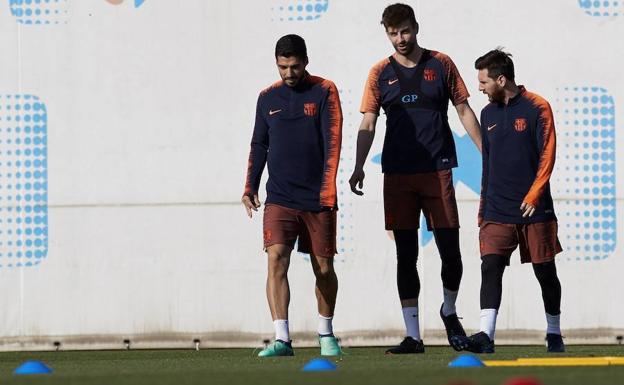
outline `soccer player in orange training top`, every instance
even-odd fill
[[[446,54],[420,47],[417,41],[418,25],[412,8],[404,4],[392,4],[384,10],[381,21],[395,52],[372,67],[366,82],[361,108],[363,119],[359,129],[355,169],[350,179],[351,190],[361,196],[364,176],[363,167],[373,141],[377,119],[382,107],[387,116],[386,131],[382,155],[382,171],[384,175],[384,204],[386,229],[393,231],[397,252],[397,283],[406,329],[406,337],[399,345],[387,350],[387,354],[424,353],[424,346],[420,336],[418,317],[418,300],[420,285],[416,264],[418,253],[418,233],[420,212],[424,212],[428,228],[433,231],[442,262],[443,303],[439,312],[449,336],[466,335],[457,317],[455,305],[463,270],[459,244],[459,222],[451,169],[457,166],[455,146],[447,115],[449,101],[455,106],[461,123],[477,146],[481,144],[479,125],[467,101],[469,94],[453,61]]]
[[[242,201],[249,216],[260,207],[258,191],[264,166],[268,165],[269,178],[266,187],[267,195],[263,221],[264,235],[264,247],[268,256],[268,273],[266,291],[276,335],[275,341],[258,354],[263,357],[293,355],[288,326],[289,285],[287,275],[292,250],[298,238],[298,251],[309,254],[315,276],[319,318],[318,332],[322,355],[333,356],[342,354],[333,332],[332,324],[338,284],[333,265],[333,258],[336,251],[336,212],[337,208],[336,179],[341,145],[342,115],[338,91],[333,82],[310,74],[305,70],[308,63],[307,50],[303,39],[296,35],[287,35],[278,40],[275,51],[276,63],[282,80],[262,91],[257,102],[255,125],[252,138],[245,189]]]
[[[562,250],[557,235],[557,220],[554,211],[549,182],[554,165],[556,144],[554,120],[550,105],[545,99],[516,84],[514,78],[514,66],[510,55],[496,48],[476,60],[475,67],[478,71],[479,89],[488,96],[490,103],[481,111],[481,121],[483,170],[481,200],[479,214],[482,281],[480,297],[480,332],[470,337],[454,337],[452,342],[456,348],[479,353],[493,353],[496,320],[501,301],[503,271],[509,264],[511,253],[519,246],[522,264],[530,262],[541,288],[547,323],[547,352],[564,352],[565,348],[561,337],[560,316],[561,286],[556,272],[555,257]]]

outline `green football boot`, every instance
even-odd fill
[[[258,357],[268,357],[289,356],[294,356],[294,351],[290,343],[285,342],[280,340],[276,340],[271,343],[264,349],[258,353]]]
[[[342,355],[342,351],[338,342],[334,335],[329,335],[327,336],[319,336],[319,340],[321,351],[321,356],[338,356]]]

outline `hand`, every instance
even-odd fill
[[[259,207],[261,205],[257,194],[253,194],[253,202],[249,195],[244,195],[241,199],[241,201],[245,208],[248,216],[250,218],[252,218],[252,210],[257,212]]]
[[[365,177],[365,173],[364,173],[363,169],[355,169],[352,175],[349,180],[351,191],[357,195],[363,195],[363,191],[361,190],[363,187],[363,181]]]
[[[521,212],[522,210],[522,216],[525,217],[531,217],[534,213],[536,209],[535,206],[532,205],[524,201],[520,207]]]

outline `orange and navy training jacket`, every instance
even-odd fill
[[[458,166],[455,146],[447,115],[449,100],[454,105],[460,104],[468,100],[469,94],[461,77],[453,61],[445,54],[425,49],[416,67],[408,68],[401,65],[391,56],[377,63],[370,71],[365,87],[360,112],[379,114],[381,107],[386,114],[386,129],[382,155],[382,171],[386,173],[407,174],[432,172]]]
[[[542,222],[556,220],[549,182],[555,161],[556,145],[555,128],[552,110],[548,102],[543,98],[520,87],[519,94],[510,99],[507,104],[501,103],[490,103],[481,112],[482,153],[483,165],[481,203],[478,222],[487,221],[502,223],[519,224]],[[520,208],[524,201],[537,208],[532,217],[523,218]]]
[[[267,196],[265,202],[305,211],[319,211],[337,208],[336,179],[340,154],[342,134],[342,114],[338,91],[332,81],[307,74],[296,87],[289,87],[281,81],[274,84],[261,92],[258,99],[244,194],[252,196],[257,193],[265,165],[268,165],[269,178],[266,187]]]

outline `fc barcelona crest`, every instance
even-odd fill
[[[423,76],[424,80],[429,81],[435,81],[436,79],[436,74],[435,70],[431,69],[425,69],[424,72]]]
[[[316,104],[317,103],[304,103],[304,114],[311,117],[316,115],[316,109],[317,111]]]
[[[519,132],[520,132],[524,131],[527,127],[527,122],[525,118],[516,118],[514,124],[514,129]]]

